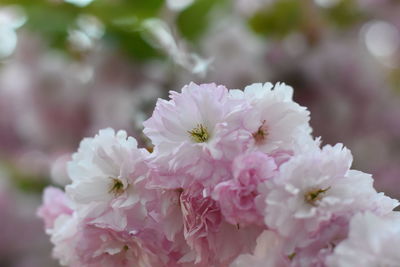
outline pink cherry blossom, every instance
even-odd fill
[[[198,264],[201,266],[225,266],[240,254],[250,252],[253,248],[255,244],[255,240],[262,230],[262,228],[256,226],[244,227],[240,227],[224,222],[224,218],[219,207],[217,202],[210,197],[204,197],[200,186],[196,186],[189,190],[185,190],[181,194],[180,200],[183,217],[184,229],[184,237],[189,246],[193,249],[192,256],[188,255],[186,261],[192,260],[194,264]]]
[[[277,166],[273,158],[261,152],[253,152],[253,153],[241,155],[235,158],[232,164],[233,179],[228,181],[222,182],[217,185],[213,193],[213,197],[218,201],[222,212],[228,223],[235,224],[263,224],[263,212],[259,210],[256,204],[263,197],[258,190],[259,185],[265,181],[274,177],[277,172]]]
[[[158,184],[159,186],[179,188],[189,186],[192,179],[205,180],[212,176],[215,168],[220,166],[218,160],[222,160],[227,150],[240,150],[242,137],[240,132],[234,132],[236,123],[231,127],[229,121],[235,121],[240,110],[235,108],[234,103],[230,101],[227,89],[223,86],[218,86],[214,84],[205,84],[199,85],[191,83],[182,89],[182,93],[170,92],[170,101],[158,100],[156,107],[151,118],[144,122],[144,132],[151,140],[154,146],[153,163],[159,175],[167,177],[164,184]]]
[[[136,140],[131,137],[127,137],[126,131],[120,131],[116,133],[111,129],[103,129],[93,138],[87,138],[82,141],[78,152],[73,155],[73,159],[68,165],[68,172],[71,179],[72,183],[66,186],[66,192],[74,204],[80,216],[88,218],[97,218],[108,212],[117,212],[116,216],[123,216],[119,220],[119,226],[123,228],[126,223],[123,214],[119,209],[124,208],[128,208],[140,201],[140,188],[144,186],[144,179],[148,170],[144,161],[147,154],[145,150],[137,148]]]
[[[73,213],[72,207],[71,207],[68,199],[63,191],[57,188],[53,187],[48,187],[44,190],[43,201],[43,205],[39,208],[37,213],[39,217],[40,217],[44,220],[46,229],[50,229],[53,228],[55,220],[61,215],[66,214],[64,215],[69,215]]]
[[[275,86],[270,83],[262,84],[260,83],[247,86],[244,91],[238,90],[231,90],[230,93],[233,98],[247,102],[252,107],[242,111],[242,115],[246,118],[243,122],[243,127],[252,137],[252,145],[254,148],[267,153],[276,150],[297,150],[306,143],[312,142],[311,134],[311,129],[309,125],[309,112],[306,108],[302,107],[292,100],[293,88],[282,83],[277,83]]]
[[[92,225],[88,225],[78,221],[76,216],[62,217],[57,221],[56,226],[53,232],[52,241],[55,246],[53,253],[56,257],[60,258],[62,264],[70,266],[82,266],[86,267],[105,266],[170,266],[170,258],[174,258],[174,256],[169,257],[169,253],[173,254],[171,243],[167,241],[155,231],[117,231],[107,228],[102,228]]]
[[[321,139],[312,137],[309,123],[309,112],[292,100],[293,89],[283,84],[252,84],[243,91],[229,89],[213,84],[196,85],[192,83],[183,88],[181,93],[171,92],[169,101],[159,100],[152,117],[146,121],[144,131],[154,144],[154,152],[150,153],[137,147],[137,142],[124,131],[116,132],[110,128],[102,130],[95,137],[84,139],[68,165],[68,173],[71,183],[66,186],[66,192],[50,187],[44,192],[44,203],[38,212],[44,221],[54,247],[53,254],[63,265],[88,267],[107,266],[164,266],[168,267],[249,266],[305,267],[312,266],[353,266],[358,264],[354,251],[366,259],[363,266],[387,265],[396,266],[400,262],[392,247],[397,241],[399,215],[392,210],[400,203],[374,190],[372,175],[351,169],[353,154],[341,144],[320,147]],[[366,235],[360,235],[361,230],[366,230]]]
[[[185,239],[189,245],[196,253],[195,263],[205,263],[209,262],[209,256],[216,249],[215,244],[212,239],[219,231],[223,217],[216,201],[215,201],[210,197],[204,197],[202,194],[200,185],[188,190],[183,191],[180,196],[180,203],[183,217],[184,233]]]
[[[370,212],[356,214],[351,220],[348,238],[339,244],[335,249],[333,255],[329,256],[327,260],[327,266],[332,267],[337,267],[364,266],[368,267],[379,266],[399,266],[400,262],[400,254],[397,252],[400,245],[400,217],[397,211],[384,217],[380,217]]]
[[[282,235],[291,239],[290,245],[287,249],[291,253],[296,246],[304,246],[309,243],[311,235],[318,231],[321,225],[338,216],[350,216],[360,210],[373,210],[379,213],[388,213],[399,203],[376,192],[372,185],[372,178],[368,175],[361,172],[350,170],[352,159],[350,152],[339,144],[333,147],[327,145],[321,150],[317,147],[312,151],[293,157],[281,166],[279,176],[272,181],[272,185],[266,199],[266,212],[265,221],[266,225],[276,230]]]

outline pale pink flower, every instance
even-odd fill
[[[255,239],[262,230],[260,227],[239,227],[236,225],[229,224],[223,221],[223,217],[217,203],[211,197],[203,196],[201,187],[197,184],[190,189],[185,190],[181,193],[180,200],[183,218],[184,230],[184,236],[187,243],[193,252],[187,254],[179,262],[192,262],[198,266],[225,266],[240,254],[250,252],[255,245]]]
[[[327,145],[321,150],[317,148],[305,154],[295,156],[281,166],[278,177],[272,181],[266,199],[266,212],[265,221],[268,227],[276,230],[285,237],[290,237],[291,241],[287,249],[290,254],[296,246],[306,246],[311,240],[312,235],[316,233],[323,224],[338,216],[350,216],[360,210],[372,210],[378,213],[387,213],[397,206],[398,202],[376,192],[372,185],[373,179],[368,175],[357,171],[349,170],[352,159],[350,152],[339,144],[333,147]]]
[[[74,250],[74,238],[78,233],[78,221],[77,217],[75,213],[68,215],[65,214],[61,215],[54,221],[53,228],[46,232],[51,235],[50,239],[53,245],[54,245],[52,253],[54,258],[59,260],[60,264],[65,266],[78,267],[78,258]]]
[[[236,157],[232,164],[233,179],[228,181],[222,182],[217,185],[213,193],[213,198],[218,201],[220,207],[225,219],[232,224],[263,224],[263,215],[256,204],[259,199],[263,198],[258,189],[260,184],[269,179],[273,178],[277,172],[277,165],[272,157],[260,152],[253,152],[253,153],[241,155]]]
[[[76,210],[81,217],[92,218],[96,218],[111,210],[119,213],[112,216],[121,216],[119,219],[119,227],[123,228],[126,224],[126,219],[121,209],[129,208],[143,200],[140,195],[144,186],[147,170],[144,160],[148,153],[143,149],[138,149],[136,140],[131,137],[127,137],[126,131],[120,131],[115,133],[113,129],[108,128],[100,131],[94,138],[86,138],[81,143],[78,152],[73,155],[73,159],[68,165],[68,172],[72,182],[70,185],[66,186],[66,192],[76,206]]]
[[[211,255],[216,248],[212,238],[219,232],[222,221],[222,215],[217,203],[210,197],[203,197],[201,190],[201,186],[195,186],[190,189],[183,191],[180,196],[180,203],[183,217],[184,233],[185,238],[188,244],[196,253],[195,259],[195,263],[208,262]]]
[[[93,138],[85,138],[67,167],[72,183],[66,186],[66,196],[60,189],[48,188],[39,214],[44,220],[54,246],[53,254],[64,265],[81,267],[126,266],[206,267],[211,266],[290,266],[294,267],[325,266],[326,260],[334,266],[352,266],[356,263],[348,252],[358,241],[366,243],[352,250],[371,255],[371,262],[391,264],[397,260],[388,244],[396,244],[397,239],[388,239],[390,235],[398,234],[397,229],[385,236],[386,232],[382,230],[362,238],[354,225],[362,224],[356,214],[367,211],[367,226],[376,225],[389,228],[400,219],[392,210],[398,205],[397,201],[375,191],[371,175],[351,169],[352,154],[340,144],[320,148],[320,139],[312,139],[308,111],[292,100],[293,89],[285,84],[256,84],[246,87],[244,91],[232,90],[213,84],[197,85],[192,83],[183,88],[181,93],[171,92],[169,101],[159,100],[152,117],[145,122],[145,132],[155,146],[152,154],[137,148],[137,142],[123,131],[103,129]],[[378,254],[386,248],[391,261],[379,262]]]
[[[218,86],[214,84],[208,84],[198,85],[191,83],[182,89],[182,93],[171,92],[169,101],[159,99],[155,109],[151,118],[144,122],[144,132],[151,140],[154,146],[153,161],[156,167],[159,176],[171,176],[170,181],[164,180],[170,185],[167,187],[184,187],[191,183],[191,179],[185,176],[189,175],[195,178],[206,180],[212,174],[215,167],[216,161],[223,158],[224,152],[220,144],[222,137],[229,147],[234,146],[239,142],[237,135],[232,139],[226,129],[228,122],[228,117],[233,117],[233,104],[229,102],[228,95],[228,90],[223,86]]]
[[[385,217],[380,217],[370,212],[355,214],[350,223],[350,228],[348,238],[339,244],[335,249],[333,254],[327,258],[327,266],[332,267],[342,267],[363,266],[367,267],[384,266],[393,267],[400,266],[400,255],[398,250],[400,246],[400,217],[397,211]]]
[[[227,103],[228,90],[223,86],[218,86],[214,84],[207,84],[199,85],[192,83],[182,88],[182,93],[170,92],[170,101],[159,99],[153,114],[151,118],[144,122],[145,127],[144,132],[151,140],[159,157],[164,157],[170,154],[177,157],[169,164],[173,169],[177,163],[183,167],[196,161],[202,154],[212,154],[213,150],[213,145],[218,137],[216,133],[218,125],[224,122],[229,111]],[[184,157],[191,153],[193,160]],[[176,162],[182,160],[183,162]]]
[[[117,231],[112,229],[93,226],[78,221],[76,215],[71,216],[63,216],[58,219],[52,232],[52,241],[54,245],[53,255],[60,260],[60,264],[76,267],[87,267],[130,266],[140,266],[144,267],[157,266],[175,266],[170,264],[177,261],[176,257],[179,257],[179,253],[175,256],[172,250],[172,244],[165,240],[164,236],[154,230],[147,229],[140,231],[131,230]]]
[[[282,83],[278,83],[274,86],[270,83],[263,84],[260,83],[247,86],[244,91],[238,90],[230,90],[230,94],[231,98],[248,102],[251,108],[242,110],[242,115],[245,119],[243,121],[243,126],[251,137],[252,148],[268,153],[278,149],[281,150],[295,150],[307,143],[312,143],[311,128],[309,125],[309,112],[306,108],[302,107],[293,101],[293,88]]]
[[[291,266],[294,267],[323,266],[325,266],[327,256],[331,255],[338,244],[347,237],[348,232],[349,220],[351,218],[345,217],[337,217],[321,225],[319,230],[310,237],[312,241],[306,246],[301,248],[297,248],[289,255],[291,260]],[[286,244],[292,242],[290,237],[285,240]]]
[[[73,211],[71,207],[68,199],[63,191],[57,188],[49,186],[45,189],[43,195],[43,203],[37,212],[38,216],[44,220],[46,229],[50,229],[53,228],[54,223],[57,218],[61,215],[66,214],[64,215],[69,215],[73,213]]]

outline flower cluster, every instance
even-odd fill
[[[253,84],[242,90],[229,90],[223,86],[190,83],[180,93],[170,92],[170,100],[159,100],[151,118],[144,122],[144,132],[155,147],[147,150],[137,147],[137,142],[124,131],[116,132],[110,128],[102,130],[93,138],[85,138],[67,166],[71,181],[63,191],[53,187],[46,189],[43,204],[39,210],[54,247],[53,254],[63,265],[72,266],[257,266],[357,266],[361,256],[364,266],[399,266],[400,259],[395,250],[400,244],[400,218],[394,210],[399,202],[375,191],[371,175],[351,169],[352,157],[351,152],[340,144],[321,147],[320,140],[312,138],[308,110],[292,101],[293,89],[285,84]]]

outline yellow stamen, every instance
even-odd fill
[[[297,255],[296,254],[294,251],[292,254],[288,255],[288,257],[290,261],[294,259],[293,258]]]
[[[329,186],[328,188],[324,189],[314,189],[309,191],[304,195],[305,199],[306,202],[314,206],[315,206],[317,201],[321,200],[323,196],[330,188]]]
[[[196,127],[189,131],[188,132],[192,140],[193,141],[197,143],[202,143],[207,142],[209,138],[209,134],[207,128],[202,125],[203,124],[198,124],[197,127]]]
[[[123,182],[120,179],[116,178],[110,178],[112,179],[112,183],[110,187],[109,193],[113,193],[115,196],[119,196],[120,195],[125,191]]]
[[[256,144],[259,145],[264,144],[268,135],[266,124],[265,120],[264,120],[257,130],[257,131],[252,134],[252,135],[254,139]]]

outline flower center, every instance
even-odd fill
[[[259,145],[264,144],[268,135],[266,123],[266,121],[264,120],[257,130],[256,132],[252,133],[252,135],[254,139],[256,144]]]
[[[120,179],[116,178],[111,178],[112,180],[111,187],[110,185],[109,193],[111,193],[115,195],[115,196],[119,196],[120,195],[125,191],[123,182]]]
[[[323,196],[330,188],[331,187],[328,187],[324,189],[313,189],[307,192],[304,196],[306,202],[314,206],[315,206],[317,201],[321,200]]]
[[[206,127],[201,124],[198,124],[197,127],[196,127],[189,131],[188,132],[192,141],[196,142],[197,143],[203,143],[208,141],[209,137],[209,133]]]
[[[292,261],[296,255],[296,253],[294,252],[289,255],[288,256],[289,260]]]

